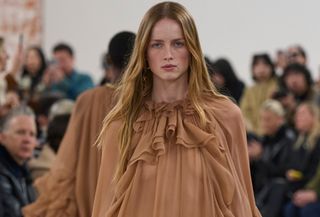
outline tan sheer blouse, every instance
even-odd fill
[[[171,103],[161,103],[157,104],[150,101],[145,102],[141,112],[134,124],[134,135],[132,139],[131,154],[126,171],[117,183],[113,181],[115,169],[117,164],[119,143],[118,138],[119,130],[124,123],[120,120],[112,123],[105,134],[102,152],[102,158],[92,217],[222,217],[261,217],[255,205],[250,177],[245,129],[240,109],[229,100],[221,97],[212,99],[205,99],[205,109],[209,124],[204,128],[200,127],[199,120],[193,108],[188,100]]]

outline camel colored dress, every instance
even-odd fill
[[[38,199],[30,205],[26,206],[23,210],[25,217],[87,217],[91,216],[93,203],[101,157],[101,152],[93,145],[102,126],[102,122],[106,114],[110,109],[113,90],[109,87],[104,86],[95,88],[87,91],[79,97],[74,108],[67,130],[62,142],[55,162],[52,167],[50,172],[43,177],[39,178],[36,183],[36,187],[40,194]]]
[[[205,109],[209,123],[205,128],[200,127],[199,120],[193,108],[188,100],[179,101],[174,103],[155,103],[151,101],[145,101],[140,114],[134,124],[134,135],[132,140],[131,155],[126,171],[117,183],[113,181],[114,174],[117,163],[119,146],[118,135],[119,130],[124,123],[120,120],[111,123],[104,137],[102,152],[102,158],[98,181],[97,189],[92,217],[261,217],[254,201],[250,175],[246,144],[246,134],[240,109],[229,100],[221,97],[217,97],[213,99],[205,99]]]

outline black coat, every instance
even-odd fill
[[[282,126],[273,137],[266,136],[262,139],[263,151],[261,158],[258,160],[251,162],[251,168],[252,172],[253,182],[254,189],[256,193],[258,192],[271,180],[275,178],[285,178],[285,174],[288,167],[288,161],[290,158],[290,153],[296,138],[294,131],[289,128],[285,126]]]
[[[35,191],[32,185],[32,181],[29,172],[25,166],[21,166],[16,163],[4,147],[0,144],[0,211],[0,217],[21,217],[22,215],[21,208],[26,205],[34,201],[36,196]]]

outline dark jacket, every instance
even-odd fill
[[[35,199],[35,191],[32,185],[32,181],[28,170],[25,165],[21,166],[15,162],[3,145],[0,145],[0,210],[0,217],[22,217],[21,208],[24,206],[34,201]]]
[[[261,158],[258,160],[251,162],[251,166],[254,188],[256,193],[260,191],[271,179],[278,178],[285,178],[285,175],[288,165],[287,165],[291,150],[296,138],[294,131],[286,126],[282,126],[277,132],[274,136],[266,136],[262,138],[263,152]]]

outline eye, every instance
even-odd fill
[[[174,44],[175,47],[179,48],[184,46],[186,44],[182,41],[175,41]]]
[[[154,48],[161,48],[162,46],[162,44],[158,42],[155,42],[151,44],[151,47]]]

